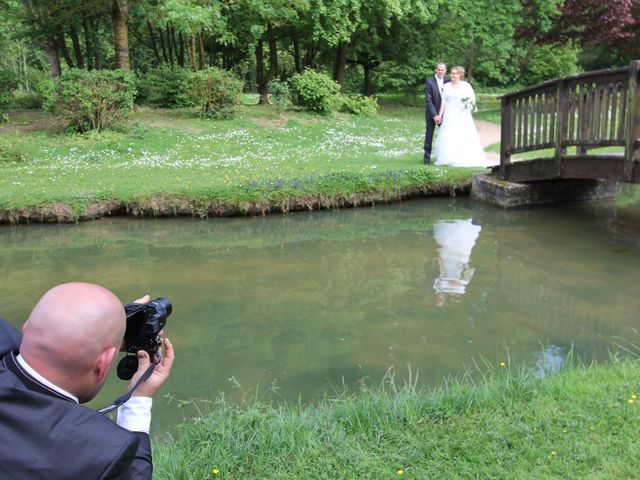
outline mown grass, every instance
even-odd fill
[[[422,146],[424,131],[424,113],[422,108],[401,106],[391,103],[382,106],[379,117],[363,118],[339,114],[329,117],[320,117],[297,111],[280,112],[277,108],[243,104],[234,120],[214,121],[199,118],[195,109],[171,110],[138,109],[125,131],[78,135],[61,132],[59,125],[29,129],[29,115],[13,115],[13,123],[0,129],[0,209],[6,210],[62,202],[73,206],[79,214],[91,203],[113,199],[128,202],[165,194],[201,201],[218,201],[236,204],[265,201],[276,202],[291,196],[320,195],[343,195],[380,190],[392,192],[415,186],[434,185],[457,185],[468,180],[475,169],[424,168],[422,164]]]
[[[154,445],[155,480],[202,479],[381,479],[402,478],[425,479],[492,478],[526,479],[539,478],[637,478],[637,459],[640,454],[639,405],[636,401],[640,388],[640,362],[631,360],[616,360],[611,365],[571,366],[552,377],[543,378],[536,372],[522,368],[498,367],[479,380],[452,381],[435,390],[418,390],[413,384],[397,389],[390,374],[378,389],[329,398],[317,405],[294,405],[274,406],[254,400],[241,405],[233,405],[221,398],[210,411],[180,425],[175,435]]]

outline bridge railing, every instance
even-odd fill
[[[634,156],[640,157],[640,96],[639,83],[640,61],[633,61],[628,68],[596,71],[566,77],[536,85],[502,97],[501,153],[500,173],[503,178],[513,154],[548,149],[554,149],[553,155],[545,160],[555,159],[557,171],[562,172],[562,160],[570,157],[567,153],[568,147],[576,147],[575,157],[586,157],[588,150],[599,147],[618,146],[625,147],[625,177],[631,176]]]

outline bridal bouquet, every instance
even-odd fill
[[[470,110],[471,112],[475,112],[478,110],[475,102],[469,97],[463,97],[461,100],[463,105],[466,110]]]

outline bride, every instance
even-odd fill
[[[461,167],[486,166],[487,162],[471,113],[475,106],[475,94],[470,84],[463,80],[465,71],[463,67],[457,66],[451,69],[451,82],[444,85],[442,103],[440,114],[442,120],[436,142],[436,160],[434,164]]]

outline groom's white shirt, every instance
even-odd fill
[[[441,78],[436,75],[434,75],[436,79],[438,85],[439,91],[442,95],[444,83],[444,78]]]

